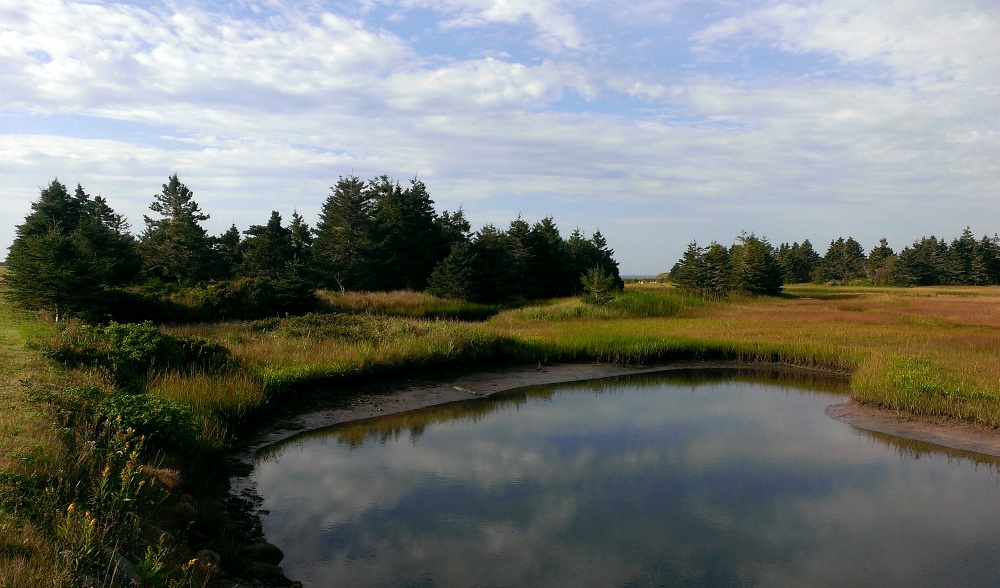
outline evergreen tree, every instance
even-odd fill
[[[949,248],[946,266],[946,283],[969,285],[985,285],[990,283],[988,264],[986,252],[975,238],[970,228],[966,227],[959,238],[953,240]]]
[[[530,253],[529,276],[535,290],[529,298],[550,298],[570,295],[578,292],[579,274],[575,272],[567,244],[562,238],[552,217],[546,217],[534,224],[528,234],[527,246]]]
[[[617,262],[613,257],[614,251],[607,246],[607,242],[598,229],[591,238],[587,239],[581,229],[576,228],[566,242],[574,273],[578,277],[583,276],[595,268],[599,268],[610,277],[613,288],[619,291],[625,287],[620,275]],[[578,293],[583,286],[582,283],[577,286]]]
[[[372,259],[374,255],[372,209],[372,193],[366,189],[364,182],[356,176],[340,177],[323,206],[314,232],[310,263],[314,276],[322,286],[343,290],[362,290],[370,288],[375,265]]]
[[[474,258],[473,290],[470,294],[470,300],[481,302],[500,302],[523,294],[520,290],[520,284],[512,277],[515,264],[511,256],[511,249],[508,235],[488,223],[477,232],[472,242],[471,247]]]
[[[253,225],[243,232],[248,236],[241,244],[242,256],[242,261],[238,269],[238,274],[247,277],[264,277],[274,279],[283,273],[294,258],[294,252],[290,230],[282,226],[282,219],[280,214],[273,210],[266,225]]]
[[[876,285],[887,285],[893,283],[895,272],[896,255],[885,238],[881,238],[878,246],[873,249],[869,254],[866,264],[866,275],[871,282]]]
[[[292,218],[288,227],[291,251],[291,262],[307,264],[310,257],[313,240],[313,236],[310,228],[303,218],[297,211],[293,211]]]
[[[863,247],[852,236],[846,240],[841,237],[831,243],[826,254],[819,263],[814,278],[820,282],[846,282],[864,276],[866,259]]]
[[[772,247],[765,239],[761,239],[752,234],[739,236],[738,242],[730,250],[729,272],[732,289],[756,295],[775,295],[780,293],[783,283],[783,272]]]
[[[460,243],[469,243],[471,240],[471,225],[465,217],[463,209],[459,208],[456,212],[452,213],[446,210],[435,218],[435,223],[437,226],[441,243],[445,250],[445,254],[450,254],[451,248]]]
[[[123,217],[115,213],[102,197],[92,198],[78,185],[73,196],[59,180],[55,180],[42,190],[38,201],[32,203],[32,211],[16,229],[16,236],[7,256],[8,271],[6,278],[9,299],[25,308],[52,311],[57,319],[66,314],[89,316],[102,313],[105,289],[128,284],[138,271],[138,258],[134,250],[134,243]]]
[[[508,274],[512,287],[511,296],[529,299],[537,298],[539,288],[535,282],[536,276],[532,270],[533,262],[533,254],[529,247],[531,227],[520,215],[515,219],[511,221],[506,232],[503,242],[506,247],[506,258],[509,263]]]
[[[814,249],[810,241],[806,239],[802,244],[796,242],[791,245],[783,244],[778,248],[776,254],[783,271],[784,282],[788,284],[810,282],[821,258]]]
[[[611,301],[614,297],[616,292],[620,291],[616,286],[614,278],[611,274],[599,266],[595,266],[586,272],[580,277],[580,281],[583,287],[583,300],[588,303],[601,305]]]
[[[465,300],[473,300],[477,297],[475,280],[476,268],[476,256],[470,243],[462,241],[455,244],[449,255],[436,266],[428,281],[428,292],[438,297]]]
[[[704,251],[702,257],[702,282],[699,290],[709,295],[717,297],[725,295],[729,290],[732,282],[731,269],[731,254],[729,249],[714,241]]]
[[[442,253],[443,246],[436,220],[432,202],[424,184],[415,178],[406,190],[384,175],[369,182],[368,189],[372,193],[373,209],[373,241],[376,245],[374,260],[375,264],[374,289],[383,290],[410,289],[423,290],[434,267],[447,252]]]
[[[903,249],[898,255],[896,266],[896,282],[902,285],[925,286],[942,284],[946,274],[945,266],[948,255],[948,246],[944,240],[939,240],[933,236],[923,237],[912,245]]]
[[[692,241],[688,245],[680,260],[674,265],[670,272],[670,279],[678,287],[689,291],[700,292],[704,290],[707,282],[705,259],[705,249],[698,246],[696,241]]]
[[[234,223],[226,232],[214,239],[214,247],[217,253],[217,257],[219,261],[219,268],[214,273],[223,279],[228,279],[232,277],[242,262],[241,234]]]
[[[991,238],[984,236],[979,242],[979,249],[981,253],[987,279],[986,283],[990,285],[996,285],[1000,284],[1000,236],[995,235]]]
[[[191,283],[208,280],[212,275],[213,269],[220,266],[216,251],[212,247],[212,241],[200,223],[209,219],[209,215],[203,213],[193,198],[193,194],[174,173],[162,187],[162,192],[154,196],[154,202],[148,207],[162,218],[156,219],[144,215],[146,227],[140,241],[140,249],[144,259],[146,272],[166,280],[173,281],[180,285],[185,282]]]

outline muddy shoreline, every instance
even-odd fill
[[[981,454],[1000,458],[1000,430],[992,429],[952,419],[933,419],[862,405],[851,401],[846,403],[826,407],[825,414],[861,430],[887,434],[956,450]]]
[[[472,371],[459,369],[441,372],[415,374],[411,377],[396,377],[370,384],[352,386],[349,393],[339,394],[334,390],[331,394],[319,393],[301,402],[284,406],[283,413],[264,426],[247,446],[233,457],[238,461],[250,465],[258,451],[265,447],[283,441],[303,432],[348,422],[419,409],[436,405],[482,397],[530,386],[575,382],[613,377],[691,369],[710,369],[717,368],[801,371],[814,371],[835,377],[846,375],[822,371],[763,364],[717,361],[709,362],[687,361],[638,366],[603,363],[576,363],[530,366],[521,365],[487,368]]]
[[[562,364],[532,367],[520,365],[471,371],[456,370],[450,373],[422,374],[391,379],[374,384],[357,386],[357,391],[328,398],[320,395],[299,405],[286,407],[284,414],[262,429],[246,447],[233,458],[245,468],[251,467],[256,453],[264,447],[290,438],[302,432],[348,422],[500,393],[528,386],[574,382],[611,377],[688,369],[733,368],[770,370],[811,371],[798,368],[735,362],[697,362],[693,361],[641,366],[600,363]],[[850,401],[827,407],[825,414],[859,429],[888,434],[958,450],[1000,457],[1000,431],[954,420],[938,420],[870,407]],[[246,475],[244,470],[232,478],[238,491]],[[847,376],[830,372],[831,376]]]

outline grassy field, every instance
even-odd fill
[[[221,363],[180,368],[153,365],[129,392],[191,409],[200,426],[196,448],[209,453],[227,449],[284,400],[321,388],[324,392],[350,394],[355,383],[382,375],[460,365],[469,369],[498,362],[527,364],[591,361],[643,364],[695,359],[764,362],[850,373],[852,396],[859,401],[908,414],[962,420],[993,428],[1000,426],[1000,288],[858,288],[799,285],[786,288],[783,297],[710,300],[683,294],[665,284],[632,284],[623,295],[604,306],[587,305],[576,299],[551,300],[517,308],[476,307],[412,293],[358,294],[321,293],[328,313],[257,321],[173,326],[163,331],[184,341],[206,340],[224,346]],[[123,480],[147,475],[131,461],[119,463],[80,454],[85,433],[66,427],[66,401],[98,403],[105,411],[133,397],[113,391],[111,374],[121,372],[120,358],[106,359],[103,369],[59,369],[42,355],[45,348],[81,349],[88,329],[56,327],[0,303],[0,387],[0,587],[61,585],[71,570],[95,565],[77,558],[77,568],[61,563],[54,553],[94,548],[86,532],[100,512],[119,501],[134,502],[133,489],[122,486],[110,495],[101,484],[109,470]],[[86,499],[92,507],[83,514],[75,513],[66,503]],[[161,412],[160,406],[144,399],[143,410]],[[111,533],[118,520],[112,516],[102,532]],[[182,477],[190,463],[174,462]]]
[[[354,378],[407,369],[431,368],[446,364],[503,361],[527,363],[590,361],[643,364],[681,359],[721,359],[777,363],[853,374],[852,389],[856,400],[899,411],[938,417],[954,417],[992,427],[1000,426],[1000,365],[996,360],[1000,342],[1000,288],[855,288],[802,285],[787,288],[785,297],[712,301],[684,295],[669,286],[644,284],[631,287],[623,296],[607,306],[588,306],[573,298],[499,312],[484,322],[472,323],[367,314],[177,327],[175,333],[206,338],[223,343],[246,370],[202,376],[166,373],[150,381],[151,392],[193,405],[217,417],[216,442],[221,442],[231,427],[291,391],[321,382],[334,388]],[[392,294],[384,294],[382,305],[391,305]]]

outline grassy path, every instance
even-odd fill
[[[52,327],[16,311],[0,297],[0,587],[52,586],[66,580],[59,567],[51,537],[31,523],[27,514],[39,504],[30,502],[37,493],[44,492],[46,482],[57,477],[64,457],[57,429],[46,405],[32,398],[59,382],[60,378],[49,361],[29,344],[37,337],[51,332]]]

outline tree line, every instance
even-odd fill
[[[896,253],[884,238],[868,253],[854,237],[833,239],[824,255],[819,255],[809,240],[773,247],[766,239],[744,234],[729,248],[713,241],[708,247],[701,247],[694,241],[689,244],[683,255],[670,271],[670,279],[682,288],[710,295],[723,295],[733,291],[770,295],[777,294],[784,284],[811,282],[819,283],[888,286],[977,285],[1000,285],[1000,236],[976,238],[967,227],[960,236],[950,241],[933,236],[921,238]]]
[[[574,295],[583,291],[582,277],[593,270],[620,290],[622,283],[613,252],[599,231],[588,237],[578,228],[564,239],[551,216],[531,224],[519,216],[504,230],[489,224],[474,233],[462,210],[437,213],[425,183],[413,178],[406,187],[384,175],[368,181],[355,176],[340,177],[323,204],[315,227],[310,227],[296,211],[286,224],[278,211],[272,211],[266,222],[241,231],[234,225],[221,235],[211,236],[201,224],[210,218],[194,199],[194,193],[173,174],[155,196],[139,236],[131,235],[129,223],[100,196],[93,197],[78,184],[73,193],[57,179],[43,189],[17,232],[6,259],[8,297],[26,308],[93,318],[99,315],[119,320],[166,314],[164,298],[183,299],[211,315],[232,318],[309,310],[317,289],[390,291],[400,289],[425,290],[443,297],[490,303]]]

